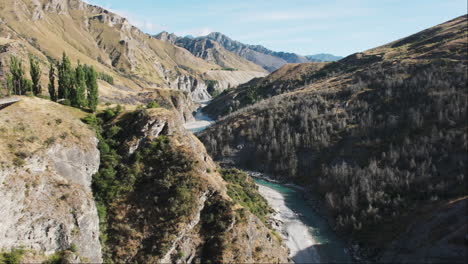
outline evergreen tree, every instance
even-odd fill
[[[73,69],[71,65],[71,63],[68,57],[65,53],[63,53],[62,62],[58,66],[58,99],[66,99],[70,100],[71,98],[71,94],[74,89],[74,78]]]
[[[6,80],[7,84],[7,88],[8,92],[9,95],[14,94],[14,87],[13,76],[11,74],[7,74]]]
[[[35,96],[42,94],[42,88],[40,82],[41,70],[40,68],[37,60],[31,56],[30,59],[30,73],[32,80],[32,90]]]
[[[85,66],[86,77],[87,95],[88,107],[94,112],[95,112],[97,107],[98,101],[98,89],[97,78],[97,74],[94,68],[93,67]]]
[[[79,107],[87,106],[85,94],[86,90],[86,77],[84,69],[84,67],[78,61],[78,65],[75,71],[75,81],[73,97],[71,98],[72,106]]]
[[[33,82],[31,80],[24,78],[21,81],[22,84],[21,85],[23,89],[23,94],[26,94],[27,92],[31,92],[33,88]]]
[[[49,83],[48,87],[50,98],[51,100],[56,102],[57,100],[57,94],[55,84],[55,68],[53,64],[50,65],[49,76]]]
[[[24,81],[24,70],[22,64],[23,63],[14,56],[10,56],[10,66],[11,80],[7,82],[8,86],[11,86],[7,88],[14,94],[17,95],[23,95],[26,91],[25,87],[23,87]]]

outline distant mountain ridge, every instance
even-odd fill
[[[161,33],[153,37],[160,40],[182,48],[188,51],[193,55],[215,66],[203,74],[203,78],[206,80],[212,80],[216,81],[213,88],[219,92],[228,88],[237,86],[247,82],[254,78],[263,77],[269,73],[259,65],[252,62],[232,52],[225,49],[222,45],[215,41],[207,38],[180,37],[172,33],[162,32]],[[210,92],[214,92],[210,87]]]
[[[216,32],[211,33],[206,36],[197,37],[195,38],[191,36],[179,37],[172,33],[162,32],[154,37],[189,50],[194,55],[205,59],[209,56],[207,52],[199,49],[201,44],[211,46],[214,42],[220,45],[226,50],[239,56],[262,67],[269,72],[275,71],[284,65],[290,63],[320,62],[327,61],[335,61],[343,58],[329,54],[319,54],[308,56],[304,56],[294,53],[273,51],[261,45],[253,45],[245,44],[230,38],[222,33]]]
[[[308,62],[308,59],[300,55],[292,53],[282,52],[278,52],[272,51],[260,45],[250,45],[244,44],[238,41],[233,40],[219,32],[214,32],[206,36],[206,38],[211,39],[221,44],[224,48],[237,54],[261,66],[268,71],[272,72],[278,69],[285,64],[290,63],[299,63]]]
[[[337,61],[345,57],[340,56],[336,56],[332,54],[323,53],[311,55],[304,56],[311,61],[328,62],[333,61]]]

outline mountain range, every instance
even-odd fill
[[[205,36],[195,38],[193,37],[179,37],[172,33],[162,32],[155,36],[157,38],[184,48],[192,52],[196,56],[206,59],[208,56],[211,61],[214,55],[208,55],[209,51],[205,51],[204,48],[210,49],[214,46],[222,46],[225,50],[233,53],[264,68],[267,71],[272,72],[289,63],[301,63],[315,61],[315,62],[324,61],[335,61],[341,58],[330,54],[321,54],[306,56],[305,57],[294,53],[272,51],[260,45],[252,45],[244,44],[238,41],[233,40],[222,33],[216,32],[211,33]],[[215,48],[219,51],[219,47]]]

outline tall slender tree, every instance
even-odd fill
[[[70,100],[71,98],[71,92],[73,91],[74,87],[73,88],[74,82],[73,69],[71,65],[71,63],[68,57],[64,52],[62,57],[62,61],[58,66],[58,99],[66,99]]]
[[[55,83],[55,68],[53,64],[50,64],[49,75],[49,83],[48,87],[50,98],[51,100],[56,102],[57,100],[57,93]]]
[[[27,93],[25,92],[31,92],[33,87],[33,82],[29,79],[23,78],[21,81],[22,84],[21,85],[24,92],[22,93],[25,94]]]
[[[15,94],[14,91],[14,87],[13,76],[9,73],[6,78],[8,94],[11,95],[11,94]]]
[[[97,74],[93,66],[87,66],[85,67],[86,77],[87,95],[88,107],[94,112],[95,112],[97,107],[98,101],[98,89],[97,78]]]
[[[86,94],[86,77],[84,69],[84,68],[79,61],[78,65],[75,71],[75,75],[74,86],[73,95],[71,99],[72,105],[73,106],[78,107],[82,107],[87,105],[85,92]]]
[[[32,80],[32,90],[34,95],[40,95],[42,92],[42,88],[40,82],[41,70],[38,62],[34,57],[30,56],[30,73]]]
[[[27,87],[23,87],[24,81],[24,71],[22,63],[23,62],[16,57],[11,55],[10,60],[10,65],[11,81],[9,85],[11,85],[12,86],[8,88],[12,91],[13,94],[19,95],[23,95],[26,91]]]

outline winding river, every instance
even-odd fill
[[[268,202],[271,207],[276,211],[272,216],[274,222],[273,227],[280,233],[283,238],[284,244],[289,248],[291,259],[296,263],[348,263],[352,261],[346,252],[344,244],[338,239],[325,220],[317,214],[315,210],[307,203],[301,191],[291,187],[276,183],[266,181],[259,178],[255,178],[255,182],[259,187],[259,192]],[[194,115],[196,121],[190,122],[185,124],[185,128],[195,133],[205,129],[214,123],[214,121],[202,113],[202,108],[206,105],[202,105]]]
[[[195,121],[188,122],[183,126],[187,129],[194,133],[199,132],[205,129],[214,123],[214,120],[203,114],[202,109],[208,104],[206,103],[202,103],[200,107],[197,110],[194,115]]]
[[[286,245],[290,250],[290,255],[295,263],[349,263],[351,260],[345,250],[345,246],[336,236],[329,226],[325,219],[318,215],[314,209],[308,204],[300,190],[287,186],[255,178],[260,194],[265,197],[269,204],[277,212],[272,216],[276,220],[283,224],[275,227],[281,234]]]

